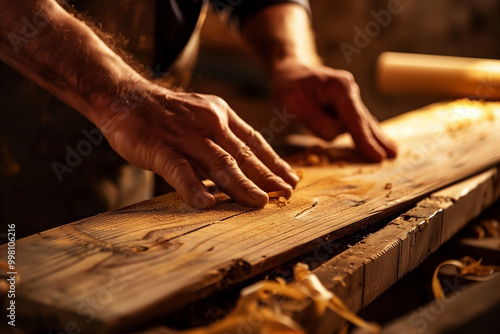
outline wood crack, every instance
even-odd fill
[[[295,215],[295,219],[298,219],[303,217],[310,212],[313,211],[314,207],[318,204],[318,200],[315,198],[313,201],[313,203],[310,208],[305,209]]]

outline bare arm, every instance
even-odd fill
[[[283,190],[289,198],[298,179],[287,164],[278,157],[261,136],[239,118],[223,100],[217,97],[191,93],[178,93],[156,85],[143,78],[107,47],[86,25],[69,14],[53,0],[4,1],[0,2],[0,59],[24,75],[37,83],[83,114],[99,127],[115,151],[132,164],[158,173],[178,191],[190,205],[206,209],[215,205],[215,199],[196,176],[195,170],[212,179],[221,189],[242,204],[253,206],[264,206],[268,200],[266,192]]]
[[[298,5],[292,4],[280,4],[266,8],[252,18],[247,21],[243,28],[243,36],[259,59],[262,63],[267,72],[271,75],[290,64],[300,63],[306,65],[321,65],[321,60],[317,54],[310,22],[309,16],[305,9]]]
[[[316,134],[327,141],[346,131],[350,132],[360,152],[370,159],[376,161],[396,156],[396,148],[390,139],[385,136],[376,120],[369,112],[361,100],[358,86],[349,72],[323,66],[315,48],[309,15],[301,6],[294,4],[279,4],[266,8],[247,21],[243,28],[243,36],[272,78],[272,95],[275,102],[280,107],[285,106]]]
[[[0,40],[1,46],[0,59],[56,96],[83,114],[98,126],[100,120],[111,116],[110,104],[120,91],[136,85],[147,85],[146,80],[139,75],[114,53],[93,33],[89,27],[69,14],[54,1],[1,1],[0,6]]]

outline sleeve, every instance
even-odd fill
[[[214,9],[217,13],[229,15],[232,23],[233,23],[240,27],[243,25],[246,20],[264,8],[272,5],[284,3],[294,3],[304,7],[311,17],[311,12],[309,2],[309,0],[214,0],[212,3]]]

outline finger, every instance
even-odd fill
[[[324,85],[323,89],[316,89],[315,93],[321,103],[335,107],[339,117],[345,125],[350,133],[354,141],[359,152],[369,159],[375,161],[380,161],[388,156],[377,140],[371,130],[371,116],[361,100],[359,93],[359,88],[351,74],[343,71],[336,71],[335,80],[330,80]]]
[[[332,140],[337,136],[346,131],[341,122],[335,119],[335,113],[328,114],[327,110],[320,103],[314,93],[309,92],[305,93],[301,90],[297,90],[294,94],[290,96],[287,102],[291,110],[296,110],[296,112],[300,117],[301,122],[316,135],[323,139],[328,141]],[[322,85],[313,91],[323,90]]]
[[[378,162],[386,158],[387,156],[386,152],[375,138],[371,128],[371,116],[359,98],[352,98],[348,95],[343,95],[343,98],[337,104],[338,111],[340,116],[346,125],[355,143],[356,147],[364,156],[373,161]]]
[[[299,181],[299,177],[293,171],[289,164],[282,160],[260,133],[256,131],[239,117],[234,113],[230,113],[229,125],[235,136],[239,138],[244,143],[250,147],[255,156],[272,172],[283,179],[283,180],[294,188]]]
[[[317,105],[311,105],[307,112],[310,120],[305,122],[304,122],[308,127],[312,131],[318,136],[323,139],[327,141],[331,141],[341,134],[346,132],[346,128],[344,122],[340,120],[334,109],[328,106],[324,107]]]
[[[291,185],[287,183],[280,177],[275,174],[261,161],[257,157],[252,151],[251,148],[244,143],[232,133],[229,131],[223,135],[217,136],[214,139],[224,150],[234,157],[241,171],[261,189],[267,192],[282,192],[284,198],[290,198],[293,192]]]
[[[199,164],[203,167],[210,178],[227,194],[236,201],[241,204],[254,207],[264,207],[269,201],[268,195],[253,182],[246,177],[239,167],[235,159],[227,152],[213,141],[206,138],[194,138],[197,144],[185,149],[191,157],[197,160]]]
[[[215,197],[211,194],[197,177],[190,163],[179,153],[172,150],[166,150],[161,154],[156,154],[154,158],[153,169],[154,171],[165,179],[167,183],[173,186],[189,205],[202,209],[212,208],[216,203]]]
[[[397,152],[398,150],[396,145],[394,141],[387,136],[383,131],[377,119],[373,116],[372,117],[372,126],[371,124],[372,132],[374,137],[384,149],[386,153],[388,158],[393,158],[397,156]]]

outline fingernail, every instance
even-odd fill
[[[193,199],[193,206],[197,208],[208,208],[214,205],[215,199],[213,195],[209,193],[205,192],[199,192],[201,193],[197,193]]]
[[[249,195],[251,199],[256,201],[257,200],[261,198],[266,197],[267,199],[267,193],[259,189],[253,189],[249,191]]]
[[[383,161],[387,157],[385,153],[377,150],[378,151],[373,151],[372,155],[371,157],[374,162],[379,162]]]
[[[293,179],[297,184],[300,180],[299,176],[294,172],[292,172],[291,175]]]

